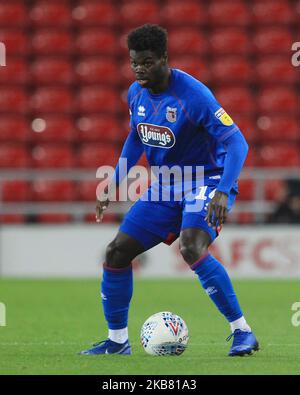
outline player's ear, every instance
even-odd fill
[[[165,65],[167,65],[168,61],[168,55],[166,51],[162,57],[163,61],[164,66]]]

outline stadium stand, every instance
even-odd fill
[[[0,1],[0,42],[5,43],[8,67],[0,67],[0,203],[14,202],[25,207],[23,212],[0,211],[0,221],[7,223],[18,223],[30,220],[46,223],[62,223],[74,220],[74,212],[32,212],[24,206],[29,202],[77,201],[83,204],[94,201],[96,184],[95,171],[102,164],[115,165],[128,129],[127,89],[133,80],[126,45],[126,36],[131,29],[146,22],[160,23],[168,29],[170,65],[190,73],[211,87],[219,100],[242,130],[250,146],[243,178],[240,183],[240,199],[245,203],[257,200],[258,181],[263,187],[262,198],[271,201],[278,199],[283,189],[283,180],[291,169],[300,167],[299,68],[291,67],[291,44],[299,39],[300,2],[293,0],[259,1],[235,0],[231,2],[216,0],[201,2],[194,0],[130,1],[63,0],[47,1],[43,0],[27,1]],[[245,223],[255,221],[256,212],[250,212],[247,207],[236,216],[236,220]],[[94,216],[88,206],[82,220],[94,223]],[[282,168],[282,178],[273,176],[272,168]],[[120,217],[115,214],[104,216],[105,221],[117,221]],[[262,181],[262,170],[266,178]]]

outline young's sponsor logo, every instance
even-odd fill
[[[169,148],[173,147],[176,141],[175,136],[170,128],[158,125],[149,124],[145,123],[138,123],[137,130],[140,138],[143,143],[150,146],[164,148]]]

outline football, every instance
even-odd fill
[[[141,334],[140,334],[142,346],[147,353],[154,356],[181,355],[187,347],[187,345],[189,338],[188,329],[184,320],[179,316],[171,312],[164,311],[151,315],[144,323],[141,329]]]

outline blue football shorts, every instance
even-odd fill
[[[211,200],[217,187],[219,180],[206,179],[202,186],[193,188],[181,198],[174,199],[174,195],[171,190],[171,199],[167,201],[163,200],[160,195],[158,201],[153,201],[150,197],[152,192],[158,189],[158,183],[151,185],[145,193],[133,204],[124,218],[119,230],[127,234],[138,241],[147,250],[163,242],[170,245],[179,237],[180,231],[189,228],[198,228],[208,233],[212,243],[218,235],[220,228],[216,229],[211,228],[205,219],[207,212],[207,205]],[[228,198],[228,210],[232,209],[237,193],[233,188]]]

